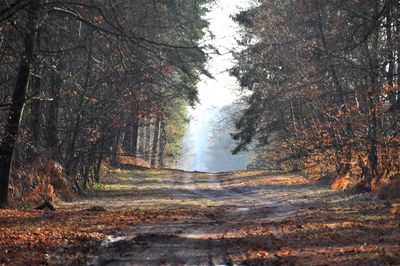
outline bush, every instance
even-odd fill
[[[48,156],[43,155],[37,159],[27,168],[14,170],[10,182],[10,198],[12,204],[32,204],[34,205],[39,204],[44,201],[53,202],[59,199],[70,201],[74,199],[74,194],[71,189],[70,182],[65,174],[64,168],[57,162],[53,160]]]

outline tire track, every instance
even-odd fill
[[[181,172],[171,179],[171,191],[180,191],[170,195],[172,199],[178,200],[191,199],[207,199],[215,205],[215,212],[208,216],[194,217],[190,220],[151,224],[142,224],[132,227],[124,232],[125,236],[117,241],[108,244],[103,255],[98,257],[92,265],[226,265],[234,265],[230,258],[234,245],[240,245],[240,240],[230,236],[250,233],[242,232],[243,228],[249,230],[258,224],[267,225],[273,239],[280,239],[280,233],[274,222],[286,219],[301,209],[301,201],[305,195],[314,195],[317,190],[312,186],[290,190],[286,187],[267,187],[255,190],[243,188],[233,189],[220,182],[217,174]]]

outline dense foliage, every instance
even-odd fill
[[[14,172],[31,167],[38,157],[45,156],[50,160],[59,162],[77,189],[85,188],[93,180],[98,180],[102,163],[108,159],[112,162],[122,153],[141,158],[154,166],[164,164],[164,155],[173,156],[177,150],[175,146],[182,134],[184,119],[172,119],[183,114],[184,106],[193,105],[197,99],[196,83],[200,74],[208,74],[203,66],[207,58],[200,44],[207,22],[202,18],[209,0],[193,1],[167,0],[147,1],[110,1],[98,0],[86,1],[14,0],[3,3],[0,8],[0,171],[0,185],[1,205],[6,205],[10,166],[13,165]]]
[[[265,165],[307,169],[325,173],[333,172],[345,179],[345,186],[357,183],[367,190],[384,181],[398,177],[400,170],[400,76],[400,9],[398,1],[384,0],[350,1],[336,0],[324,1],[262,0],[252,9],[239,14],[234,18],[241,24],[245,36],[241,43],[247,47],[235,56],[239,64],[231,72],[239,79],[242,88],[250,93],[242,99],[248,107],[237,123],[237,132],[233,137],[239,142],[235,152],[245,149],[252,142],[257,142],[260,151],[257,161],[257,165]]]

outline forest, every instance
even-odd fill
[[[246,48],[235,56],[238,63],[230,72],[239,79],[242,89],[251,92],[242,99],[247,106],[237,123],[238,132],[232,136],[239,142],[234,152],[244,150],[254,141],[258,147],[254,165],[304,170],[317,175],[330,175],[337,179],[336,188],[353,188],[357,191],[369,191],[388,183],[399,182],[400,164],[400,18],[400,7],[398,1],[385,0],[347,1],[336,0],[328,1],[269,1],[259,1],[259,6],[236,15],[235,20],[242,25],[244,37],[241,42]]]
[[[197,100],[196,84],[200,74],[207,74],[204,64],[208,57],[200,42],[208,23],[201,17],[206,13],[205,1],[65,1],[19,0],[14,2],[3,1],[0,12],[0,66],[0,115],[1,135],[0,158],[0,202],[2,207],[7,205],[7,191],[10,183],[10,198],[22,199],[32,193],[31,188],[42,182],[42,190],[57,183],[56,190],[68,190],[71,185],[76,192],[87,189],[91,182],[99,182],[102,166],[105,162],[116,163],[118,155],[124,157],[118,163],[133,161],[145,166],[163,166],[177,156],[186,121],[186,107],[195,104]]]
[[[397,0],[17,0],[0,0],[0,265],[363,265],[400,265],[400,4]],[[210,86],[208,98],[223,98],[217,90],[231,91],[237,96],[231,103],[220,106],[202,105],[202,86]],[[226,16],[235,26],[223,25],[217,16]],[[201,168],[179,168],[186,160]],[[197,121],[192,109],[200,106]],[[227,61],[218,66],[218,59]]]

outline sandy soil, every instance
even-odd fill
[[[244,264],[243,259],[249,249],[256,247],[263,248],[266,240],[269,245],[275,246],[282,235],[276,223],[288,219],[300,211],[322,200],[332,200],[337,193],[329,190],[327,186],[311,184],[303,177],[297,174],[276,174],[256,172],[254,176],[248,174],[232,173],[212,174],[179,172],[174,174],[169,178],[156,182],[158,187],[167,188],[163,193],[157,192],[153,194],[153,198],[142,199],[139,195],[134,204],[149,204],[145,199],[156,200],[158,196],[161,204],[167,196],[172,205],[180,201],[197,202],[203,202],[205,206],[200,204],[198,208],[207,208],[208,212],[181,220],[156,223],[144,223],[130,227],[118,236],[113,237],[103,242],[102,254],[96,258],[92,265],[223,265]],[[143,188],[151,185],[151,180],[145,179],[138,184],[137,178],[132,184]],[[277,264],[278,256],[269,263]]]

